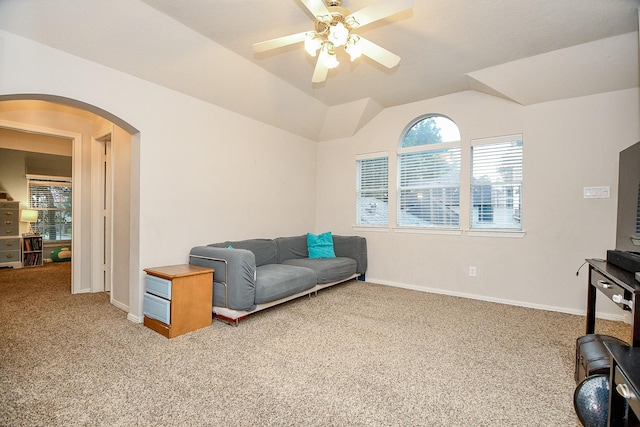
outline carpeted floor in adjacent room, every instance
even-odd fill
[[[579,426],[573,408],[575,339],[584,333],[584,317],[419,292],[354,281],[321,291],[317,297],[299,299],[254,315],[235,328],[215,320],[212,326],[169,340],[143,326],[126,320],[126,314],[109,303],[108,293],[70,295],[70,262],[28,269],[0,270],[0,426],[407,426]],[[598,320],[597,331],[629,339],[629,327],[625,323]]]

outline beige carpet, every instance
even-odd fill
[[[584,317],[416,292],[354,281],[322,291],[317,297],[303,298],[252,316],[237,328],[215,321],[212,326],[171,340],[126,319],[126,314],[109,304],[107,294],[70,295],[70,264],[49,264],[39,268],[0,271],[0,425],[9,426],[407,426],[579,426],[572,404],[575,339],[584,333]],[[615,334],[628,341],[628,324],[598,320],[598,332]]]

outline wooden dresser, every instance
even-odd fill
[[[21,259],[21,249],[19,231],[19,202],[15,201],[0,201],[0,267],[8,267],[19,268],[22,266]]]

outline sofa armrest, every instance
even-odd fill
[[[345,236],[333,235],[334,251],[337,257],[348,257],[354,259],[357,264],[357,273],[362,275],[366,272],[368,264],[367,257],[367,249],[366,238],[359,236]]]
[[[255,290],[256,270],[255,255],[250,250],[212,247],[207,245],[191,248],[189,263],[214,269],[213,298],[213,305],[236,310],[245,310],[250,311],[255,309]]]

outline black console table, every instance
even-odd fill
[[[640,282],[636,281],[634,273],[624,270],[604,261],[592,259],[588,259],[589,268],[586,324],[586,334],[591,334],[595,333],[595,319],[596,297],[598,290],[615,303],[623,310],[630,312],[632,317],[631,330],[631,341],[630,345],[633,347],[640,347],[640,309],[636,309],[637,303],[640,303]]]
[[[636,347],[623,346],[616,343],[604,343],[611,355],[610,392],[609,398],[608,419],[608,426],[639,426],[638,415],[640,415],[640,375],[640,348]]]

